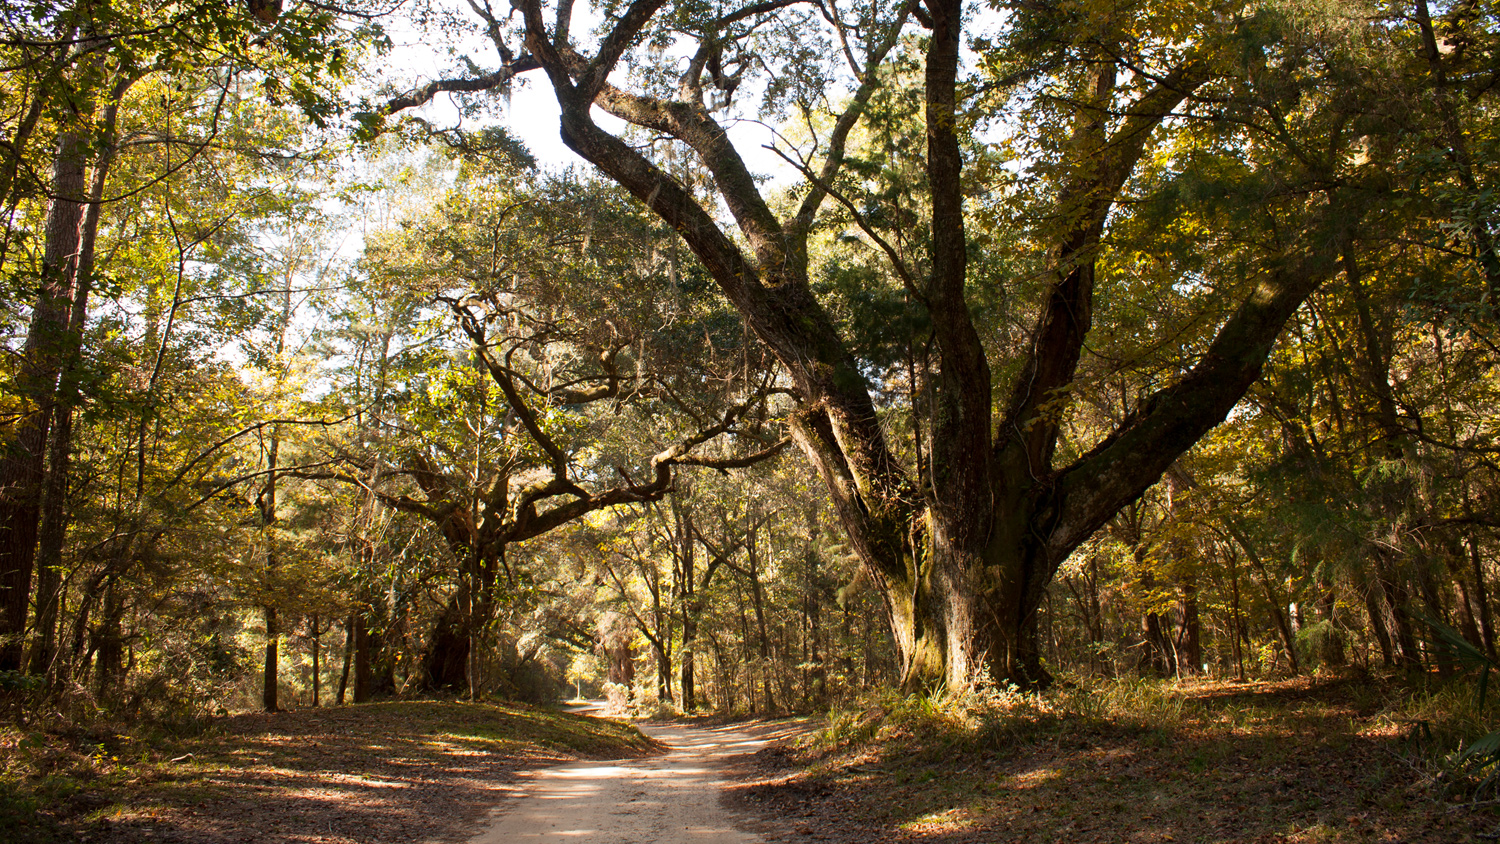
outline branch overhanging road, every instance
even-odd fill
[[[720,800],[725,765],[733,759],[754,752],[772,742],[805,731],[805,722],[709,727],[676,724],[640,725],[643,732],[671,748],[662,756],[614,763],[583,762],[536,770],[524,776],[514,795],[499,807],[487,830],[471,840],[471,844],[517,844],[558,841],[592,844],[762,844],[763,838],[737,828],[733,815],[724,809]],[[575,707],[573,711],[589,711],[589,707]]]

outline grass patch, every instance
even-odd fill
[[[226,839],[242,833],[251,840],[318,834],[331,841],[426,839],[432,830],[459,829],[501,798],[495,788],[519,768],[579,758],[625,758],[656,752],[657,746],[630,725],[518,704],[404,701],[271,714],[251,713],[218,719],[183,733],[97,728],[86,730],[0,730],[0,840],[22,842],[72,841],[99,833],[114,841]]]
[[[748,791],[750,802],[771,805],[772,816],[799,818],[817,841],[1013,842],[1064,840],[1087,842],[1477,842],[1500,828],[1495,806],[1440,775],[1452,750],[1496,713],[1473,711],[1472,686],[1409,686],[1353,677],[1252,683],[1125,681],[1074,684],[1040,695],[987,693],[953,701],[883,695],[833,713],[827,727],[784,755],[763,781]]]

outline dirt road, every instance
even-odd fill
[[[737,829],[732,816],[721,807],[719,796],[724,765],[731,759],[756,750],[777,739],[798,733],[804,727],[785,723],[711,728],[676,725],[643,725],[641,730],[672,748],[666,755],[617,763],[584,762],[537,770],[524,776],[513,797],[497,809],[490,827],[470,844],[517,844],[553,841],[593,844],[759,844],[764,839]]]

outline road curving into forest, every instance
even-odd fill
[[[806,728],[785,723],[704,727],[675,724],[641,725],[642,731],[671,748],[667,753],[656,757],[612,763],[582,762],[535,770],[522,776],[511,797],[496,809],[487,829],[471,840],[471,844],[522,844],[526,842],[571,842],[581,844],[758,844],[764,839],[738,828],[733,814],[723,808],[720,798],[727,763]]]

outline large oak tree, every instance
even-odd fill
[[[603,6],[595,43],[583,46],[572,30],[573,3],[521,0],[524,51],[504,48],[505,21],[487,16],[504,65],[481,80],[441,80],[392,105],[401,108],[441,90],[474,91],[540,66],[557,95],[563,141],[674,227],[754,333],[779,359],[801,402],[790,423],[795,441],[823,476],[853,547],[884,594],[907,684],[969,685],[983,672],[1023,684],[1047,683],[1035,642],[1036,611],[1060,562],[1228,414],[1254,380],[1288,318],[1327,277],[1368,192],[1338,173],[1348,155],[1348,115],[1318,87],[1336,58],[1326,32],[1347,39],[1358,18],[1275,3],[996,3],[977,71],[965,69],[963,45],[974,16],[961,1],[693,3],[648,0]],[[1091,335],[1096,295],[1129,280],[1110,264],[1110,222],[1123,201],[1153,195],[1219,203],[1199,239],[1223,260],[1185,264],[1159,291],[1182,300],[1183,324],[1136,326],[1163,344],[1191,334],[1183,364],[1101,438],[1072,443],[1066,425]],[[883,388],[820,284],[819,239],[845,224],[880,255],[920,316],[927,355],[904,402]],[[870,162],[856,155],[861,139],[892,128],[873,124],[892,93],[918,96],[926,140],[901,215],[875,214]],[[771,195],[726,129],[746,116],[772,123],[802,120],[777,147],[804,179]],[[972,127],[1003,112],[1044,119],[1031,144],[1000,165],[977,166]],[[1024,209],[991,230],[975,232],[971,218],[999,173],[1031,175],[1030,202],[986,206],[987,218]],[[707,196],[684,184],[671,160],[642,139],[669,139],[713,177]],[[980,245],[1005,239],[1031,257],[1007,277]],[[759,86],[765,97],[757,109],[735,105],[736,91]],[[909,418],[916,446],[894,440],[892,418]],[[628,124],[622,132],[600,124],[601,111]]]

